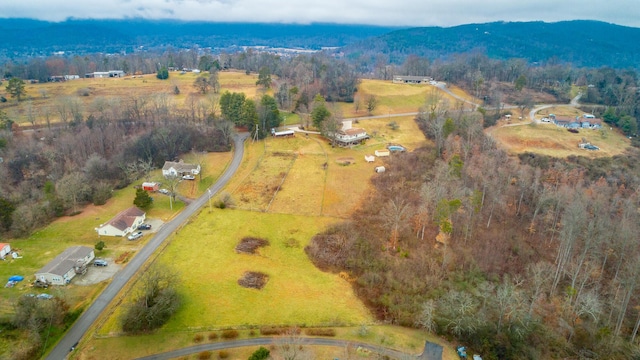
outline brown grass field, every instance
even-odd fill
[[[45,125],[44,112],[50,112],[52,122],[60,121],[56,108],[61,98],[70,97],[79,100],[83,105],[85,114],[89,115],[93,102],[98,98],[120,98],[124,99],[149,94],[166,94],[169,98],[171,103],[178,108],[185,108],[189,97],[203,98],[207,96],[200,94],[193,84],[199,74],[190,73],[182,74],[178,72],[171,72],[168,80],[158,80],[154,74],[149,74],[132,77],[96,79],[81,79],[64,82],[52,83],[26,84],[27,98],[19,103],[10,99],[4,87],[0,87],[0,94],[11,100],[6,103],[0,105],[0,109],[6,112],[10,118],[20,124],[29,125],[27,118],[28,107],[30,106],[34,109],[38,119],[36,124]],[[219,73],[219,79],[221,86],[221,91],[242,92],[249,98],[254,98],[263,94],[262,90],[255,85],[257,78],[256,74],[247,75],[243,72],[235,71],[225,71]],[[88,89],[90,96],[79,96],[78,92],[82,89]],[[179,95],[174,94],[175,85],[181,90]]]
[[[579,155],[591,158],[606,157],[622,154],[630,145],[630,141],[618,131],[607,128],[600,130],[580,129],[579,134],[569,133],[567,129],[556,127],[554,124],[544,124],[498,127],[489,130],[490,134],[497,140],[500,145],[512,154],[517,154],[525,152],[532,152],[550,156],[563,158],[572,155]],[[601,149],[598,151],[586,151],[577,146],[584,139]]]
[[[305,135],[298,132],[294,137],[284,138],[267,138],[263,141],[247,144],[246,160],[239,173],[228,187],[228,191],[235,198],[238,208],[289,214],[321,215],[344,218],[349,216],[369,189],[369,179],[374,175],[373,168],[386,163],[392,168],[393,156],[384,160],[378,159],[370,165],[364,161],[364,156],[373,154],[376,149],[383,149],[389,143],[400,144],[409,150],[426,145],[426,139],[411,116],[397,118],[362,120],[353,126],[364,128],[373,137],[366,144],[350,148],[331,147],[327,140],[317,135]],[[393,130],[387,125],[391,121],[395,121],[400,128]],[[345,165],[344,159],[352,159]]]
[[[332,147],[322,136],[298,134],[290,138],[269,138],[258,142],[247,141],[243,164],[223,192],[231,193],[236,208],[223,210],[205,208],[170,239],[170,243],[155,261],[159,264],[173,267],[180,275],[179,291],[183,296],[184,306],[165,326],[154,334],[143,336],[119,336],[118,318],[123,306],[118,306],[103,319],[94,335],[80,345],[79,359],[97,359],[101,358],[124,359],[191,345],[194,334],[216,331],[228,327],[242,329],[242,337],[250,337],[248,328],[269,324],[303,324],[307,326],[337,326],[338,338],[360,340],[357,331],[359,324],[373,324],[373,317],[355,295],[348,281],[335,274],[321,272],[308,260],[303,250],[313,235],[351,215],[370,190],[370,180],[375,166],[384,165],[392,172],[394,156],[366,164],[363,157],[392,143],[401,145],[411,151],[428,143],[411,116],[356,121],[352,126],[364,128],[372,137],[365,144],[349,148]],[[16,243],[30,259],[22,263],[0,264],[0,275],[31,274],[67,246],[81,244],[92,246],[98,240],[93,228],[132,203],[134,192],[131,187],[119,192],[103,207],[87,206],[79,216],[60,219],[26,239],[17,239]],[[559,157],[577,154],[592,157],[609,156],[622,153],[629,145],[628,140],[615,131],[581,130],[580,134],[573,134],[548,124],[491,128],[487,131],[513,154],[528,150]],[[169,80],[161,81],[150,75],[134,78],[81,80],[64,83],[27,85],[27,89],[34,107],[53,109],[59,96],[76,96],[78,89],[89,88],[92,95],[80,98],[88,108],[96,96],[131,96],[142,93],[166,93],[178,107],[183,106],[190,95],[199,96],[193,86],[196,75],[172,73]],[[417,111],[433,87],[429,85],[397,85],[389,81],[363,80],[358,89],[361,99],[370,94],[378,97],[378,106],[373,113],[380,115]],[[366,341],[419,353],[428,335],[419,331],[373,325]],[[203,180],[183,181],[178,189],[181,195],[193,198],[203,194],[225,169],[231,158],[231,153],[206,155]],[[223,90],[243,92],[250,98],[262,95],[255,85],[256,76],[238,72],[223,72],[219,74]],[[125,252],[134,253],[144,243],[104,238],[108,248],[99,256],[116,257]],[[101,290],[104,283],[85,288],[71,285],[64,290],[75,304],[84,305]],[[180,202],[170,211],[167,196],[157,195],[148,216],[167,221],[183,206]],[[240,239],[247,236],[269,239],[270,245],[260,249],[259,254],[237,254],[234,249]],[[247,271],[259,271],[270,277],[262,290],[242,288],[236,282]],[[8,300],[31,290],[24,287],[16,289],[0,289],[0,311],[9,312]],[[16,105],[12,101],[2,109],[26,123],[26,101]],[[345,117],[366,116],[366,106],[364,100],[357,114],[353,104],[337,104]],[[344,349],[314,349],[319,358],[345,357]],[[577,144],[583,136],[602,151],[592,152],[578,149]],[[250,349],[233,350],[231,358],[247,358]],[[571,109],[559,107],[545,110],[560,115],[571,115]],[[447,346],[444,359],[456,359],[452,346]],[[124,295],[123,305],[132,300],[135,287]],[[147,180],[163,181],[157,169]],[[450,90],[463,97],[472,99],[459,89],[449,86]],[[195,154],[184,154],[185,161],[194,161]],[[172,94],[175,85],[181,89],[181,95]],[[392,121],[398,125],[397,131],[388,126]],[[43,99],[39,89],[44,89],[48,96]],[[289,123],[296,117],[287,114]],[[444,95],[453,104],[457,101]]]
[[[417,112],[420,107],[424,104],[428,94],[433,90],[439,91],[443,99],[447,99],[451,105],[455,104],[458,100],[430,85],[399,84],[395,84],[390,81],[381,80],[363,79],[358,87],[358,91],[356,94],[356,99],[360,99],[360,109],[356,112],[354,103],[338,103],[344,117],[346,118],[367,116],[366,103],[367,96],[374,95],[377,99],[377,106],[371,115],[379,115],[399,113]],[[454,86],[449,86],[449,89],[457,95],[472,100],[473,98],[460,89]]]

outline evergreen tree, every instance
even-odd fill
[[[133,202],[134,205],[142,209],[148,209],[152,204],[153,199],[149,196],[148,192],[140,188],[136,190],[136,196]]]
[[[167,68],[165,67],[161,67],[157,72],[157,73],[156,77],[161,80],[165,80],[169,78],[169,73]]]
[[[20,101],[23,96],[26,95],[25,84],[23,80],[18,78],[11,78],[8,82],[6,86],[6,89],[9,94],[13,97]]]

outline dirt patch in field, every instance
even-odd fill
[[[247,288],[251,288],[260,290],[265,286],[268,280],[268,275],[263,273],[257,272],[244,272],[243,277],[238,280],[238,284],[243,287]]]
[[[269,245],[269,241],[265,239],[250,237],[244,237],[240,242],[235,248],[236,252],[240,253],[253,254],[257,254],[259,247],[264,247]]]
[[[515,150],[538,149],[566,149],[567,146],[552,140],[538,139],[523,139],[516,137],[506,136],[499,139],[506,145]]]
[[[341,157],[336,159],[336,162],[341,165],[348,165],[353,164],[355,163],[355,159],[351,157]]]

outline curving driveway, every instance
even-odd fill
[[[159,248],[162,243],[191,217],[194,213],[208,202],[209,198],[221,190],[236,172],[242,160],[244,152],[244,142],[249,135],[245,133],[234,136],[234,153],[233,158],[229,166],[215,184],[210,187],[209,191],[191,203],[172,220],[161,227],[155,235],[135,256],[124,269],[115,274],[111,282],[65,334],[51,351],[45,359],[58,360],[66,358],[70,351],[71,347],[76,345],[101,314],[117,295],[122,287],[135,275],[151,255]]]
[[[137,359],[139,360],[165,360],[172,359],[204,351],[212,351],[238,347],[272,345],[275,338],[261,337],[263,338],[257,338],[202,344],[188,347],[167,352],[148,356]],[[412,358],[420,358],[422,355],[414,355],[408,354],[395,350],[369,344],[336,339],[320,338],[303,338],[302,345],[342,347],[352,346],[364,348],[371,351],[397,359]]]

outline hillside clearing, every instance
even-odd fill
[[[511,153],[516,154],[527,152],[532,152],[555,157],[566,157],[572,155],[579,155],[591,158],[606,157],[622,154],[630,145],[630,141],[617,131],[606,128],[602,130],[581,129],[578,134],[570,133],[567,129],[558,127],[552,124],[539,124],[535,125],[507,126],[491,129],[490,133],[498,142],[504,148]],[[598,151],[586,151],[577,146],[584,139],[601,149]]]

